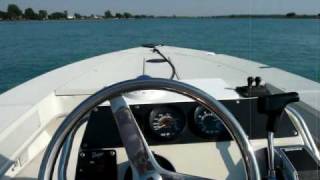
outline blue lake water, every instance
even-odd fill
[[[48,71],[79,60],[101,54],[138,46],[142,44],[151,42],[210,51],[232,55],[260,62],[286,70],[316,81],[320,81],[320,21],[307,19],[211,19],[147,19],[143,20],[116,20],[94,21],[52,21],[0,22],[0,93],[5,91],[36,76]]]

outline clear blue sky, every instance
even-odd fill
[[[0,10],[6,10],[7,5],[10,3],[14,3],[18,5],[23,9],[30,7],[36,10],[45,9],[50,12],[67,10],[71,13],[78,12],[84,14],[102,14],[105,10],[109,9],[113,12],[122,12],[127,11],[136,14],[170,15],[179,15],[200,16],[234,14],[284,14],[288,12],[295,12],[299,14],[320,14],[320,0],[0,0]]]

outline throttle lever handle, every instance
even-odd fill
[[[268,117],[267,127],[266,127],[268,132],[275,132],[277,129],[281,114],[287,105],[294,102],[298,102],[299,101],[299,97],[298,93],[294,92],[288,92],[290,93],[286,93],[271,95],[263,96],[258,98],[258,111],[267,115]]]

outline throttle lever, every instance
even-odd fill
[[[277,180],[276,175],[274,163],[274,133],[277,131],[279,122],[280,121],[280,117],[286,106],[291,103],[299,101],[299,97],[298,93],[294,92],[289,92],[291,93],[287,93],[271,95],[263,96],[258,98],[258,111],[267,115],[268,116],[266,129],[268,133],[268,149],[267,147],[268,153],[268,163],[269,167],[268,172],[268,180]]]

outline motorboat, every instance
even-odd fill
[[[93,179],[215,179],[320,179],[320,163],[318,147],[320,141],[319,110],[320,84],[311,80],[271,66],[240,58],[212,52],[154,44],[145,44],[140,47],[104,54],[61,67],[30,80],[0,95],[0,179],[39,179],[43,180],[56,179],[76,179],[80,180]]]

